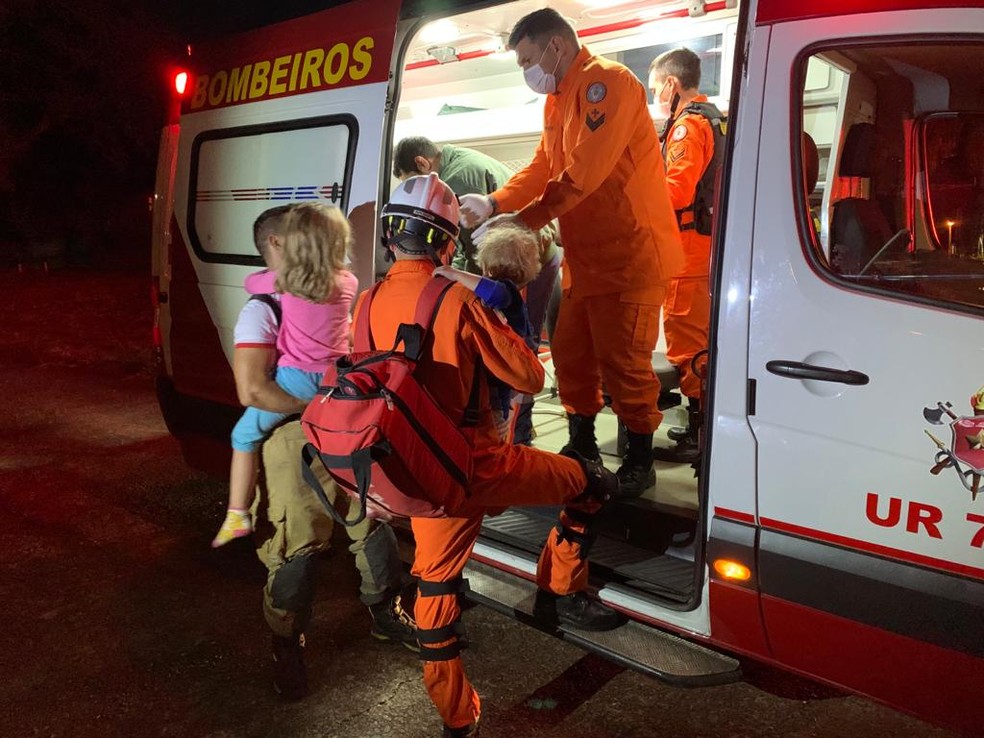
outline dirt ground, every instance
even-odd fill
[[[177,444],[167,433],[156,406],[150,369],[150,278],[139,274],[0,272],[4,325],[0,335],[0,391],[5,400],[0,427],[0,736],[289,736],[437,738],[441,725],[422,688],[415,655],[370,639],[368,612],[357,602],[357,575],[341,541],[327,560],[307,645],[312,694],[302,702],[287,705],[274,694],[269,679],[269,637],[259,609],[264,574],[245,540],[213,552],[207,545],[224,512],[225,484],[184,466]],[[472,644],[464,659],[485,703],[483,737],[534,738],[766,737],[941,736],[949,734],[867,701],[833,694],[784,676],[769,679],[783,698],[744,683],[688,692],[669,688],[479,607],[464,615]]]

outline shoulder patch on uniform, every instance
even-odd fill
[[[589,85],[586,91],[586,98],[591,104],[596,104],[602,101],[607,96],[607,89],[605,84],[601,82],[596,82]]]
[[[606,120],[606,116],[604,113],[600,113],[596,108],[586,114],[585,121],[586,126],[593,132],[602,126]]]
[[[672,141],[681,141],[687,136],[688,130],[685,125],[679,125],[674,128],[672,135]]]

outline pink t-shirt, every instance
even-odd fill
[[[358,289],[358,279],[348,270],[341,270],[336,274],[335,287],[328,301],[319,305],[287,293],[281,295],[282,319],[276,346],[280,354],[278,366],[293,367],[310,372],[324,372],[327,365],[339,357],[349,353],[350,310]],[[244,287],[251,294],[275,294],[276,271],[264,270],[247,276]]]

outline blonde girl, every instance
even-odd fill
[[[357,278],[345,267],[351,239],[351,226],[339,209],[319,203],[304,203],[293,206],[284,218],[282,237],[271,239],[270,248],[281,250],[277,271],[263,270],[247,277],[244,288],[251,294],[280,293],[282,316],[277,342],[279,356],[275,380],[285,392],[302,400],[310,400],[315,394],[326,366],[349,351],[349,314],[358,286]],[[233,458],[231,466],[229,503],[226,518],[211,545],[217,547],[253,531],[249,509],[253,496],[258,466],[257,453],[261,444],[287,415],[248,407],[234,428],[232,435]]]

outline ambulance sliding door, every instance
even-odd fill
[[[257,215],[274,206],[297,202],[317,202],[338,206],[347,213],[355,228],[354,269],[363,286],[372,281],[376,200],[387,83],[399,9],[399,0],[356,0],[328,10],[193,48],[194,79],[183,105],[175,196],[176,238],[172,271],[170,340],[175,384],[181,393],[226,402],[232,393],[228,361],[232,347],[232,330],[246,296],[241,286],[246,275],[263,265],[253,245],[252,225]]]
[[[951,156],[944,175],[960,180],[969,159],[984,154],[984,141],[973,142],[978,120],[931,127],[925,116],[979,106],[979,78],[967,70],[984,68],[984,37],[960,35],[969,28],[984,28],[984,9],[939,9],[856,14],[846,17],[778,22],[771,28],[756,188],[748,372],[758,391],[749,419],[757,444],[761,606],[773,656],[786,665],[952,725],[983,717],[979,691],[984,675],[984,492],[974,495],[984,464],[984,405],[977,396],[984,384],[984,262],[978,249],[984,196],[974,201],[971,187],[952,213],[932,213],[933,192],[942,203],[940,177],[932,172]],[[801,129],[822,149],[818,185],[803,164]],[[834,92],[818,104],[811,96],[817,89]],[[937,221],[920,230],[921,218]]]

